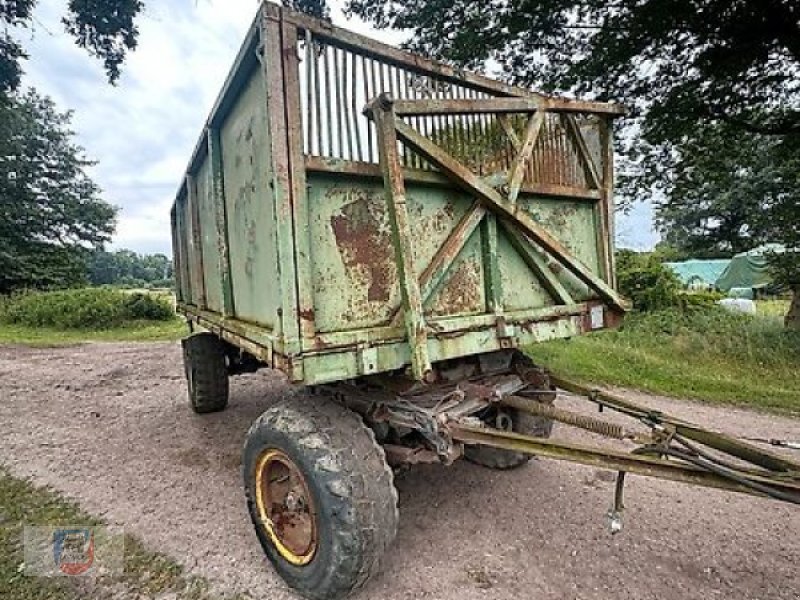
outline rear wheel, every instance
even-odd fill
[[[553,426],[552,420],[507,407],[491,407],[478,416],[490,427],[536,437],[545,438],[550,437]],[[533,458],[530,454],[482,446],[465,446],[464,457],[471,462],[489,468],[501,470],[511,469],[524,465]],[[512,369],[537,392],[528,396],[547,404],[552,404],[556,396],[555,390],[545,372],[537,368],[526,355],[516,352],[512,362]],[[518,394],[525,397],[524,390]],[[552,391],[549,393],[541,393],[545,391]]]
[[[209,332],[200,332],[182,340],[184,359],[184,364],[191,408],[197,413],[207,413],[220,411],[225,409],[228,403],[229,393],[229,379],[227,369],[227,359],[225,343],[215,335]]]
[[[285,401],[266,411],[251,426],[244,446],[243,473],[249,511],[263,549],[275,568],[288,584],[306,597],[322,600],[341,598],[360,586],[378,569],[380,560],[395,534],[398,520],[397,496],[383,450],[357,414],[325,398],[302,397]]]

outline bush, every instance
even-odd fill
[[[694,308],[707,308],[717,306],[719,301],[726,296],[722,293],[714,291],[700,291],[698,292],[682,292],[677,297],[677,305],[685,310],[690,310]]]
[[[58,291],[21,293],[6,299],[0,306],[0,321],[31,327],[50,327],[60,329],[105,329],[122,326],[139,320],[166,321],[172,319],[175,314],[167,299],[145,294],[129,294],[118,290],[106,288],[88,288]]]
[[[175,314],[170,304],[160,297],[143,293],[135,293],[131,294],[126,294],[124,305],[130,319],[137,320],[142,320],[165,321],[173,318]]]
[[[620,250],[617,254],[617,275],[619,291],[626,297],[631,300],[635,310],[644,311],[651,311],[664,309],[680,305],[681,284],[674,272],[662,264],[658,257],[647,253],[640,253],[630,250]]]

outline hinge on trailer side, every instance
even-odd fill
[[[509,349],[516,346],[516,341],[515,337],[516,333],[516,329],[513,324],[509,324],[503,316],[499,316],[496,320],[496,328],[497,336],[500,342],[500,346],[504,349]]]
[[[356,355],[358,363],[358,367],[360,375],[368,375],[378,373],[378,357],[377,348],[369,345],[365,342],[357,343],[356,350]]]

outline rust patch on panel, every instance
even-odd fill
[[[367,300],[385,302],[389,300],[395,277],[394,252],[390,235],[385,226],[386,220],[383,202],[373,202],[369,194],[363,194],[353,201],[343,206],[340,213],[331,217],[331,225],[336,239],[336,243],[346,267],[350,269],[364,269],[368,278]],[[332,189],[328,194],[330,196],[341,192]]]
[[[482,286],[482,269],[480,263],[473,258],[462,261],[451,275],[447,279],[441,290],[437,295],[435,306],[430,312],[435,315],[453,315],[478,312],[483,310],[483,299],[481,294]]]

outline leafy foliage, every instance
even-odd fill
[[[109,80],[112,84],[119,78],[121,65],[129,51],[136,49],[138,32],[135,22],[144,5],[141,0],[69,0],[67,12],[62,21],[66,31],[78,45],[103,62]],[[19,87],[22,69],[20,61],[27,57],[22,47],[12,34],[16,30],[31,27],[36,0],[0,0],[0,22],[4,22],[7,27],[0,35],[0,94],[8,94]]]
[[[617,270],[618,286],[621,293],[632,301],[634,309],[642,311],[652,311],[672,307],[679,304],[679,296],[681,289],[680,281],[673,271],[663,265],[657,257],[649,253],[640,253],[630,250],[620,250],[617,254]]]
[[[552,91],[577,93],[591,98],[621,100],[633,108],[627,135],[617,136],[625,157],[620,187],[626,201],[660,192],[666,200],[658,209],[659,223],[672,245],[695,253],[713,255],[751,248],[762,241],[782,242],[790,248],[798,248],[797,228],[800,218],[797,179],[800,144],[800,5],[794,0],[648,0],[636,2],[593,0],[528,0],[524,2],[461,0],[348,0],[348,11],[381,27],[411,30],[410,49],[470,68],[482,68],[489,60],[500,65],[508,81]],[[797,253],[775,263],[784,280],[799,281]]]
[[[782,162],[774,159],[778,149],[775,140],[762,136],[745,135],[726,124],[700,127],[693,138],[687,140],[678,153],[667,153],[663,158],[666,173],[652,179],[652,184],[660,188],[666,199],[659,209],[657,224],[666,241],[695,257],[730,256],[770,241],[771,230],[768,208],[775,203],[787,192]],[[718,148],[729,146],[729,152],[719,153]]]
[[[91,164],[83,155],[83,150],[73,143],[69,128],[70,114],[57,112],[51,100],[30,91],[23,95],[12,95],[5,104],[0,103],[0,294],[24,287],[62,287],[79,283],[84,280],[85,268],[82,257],[85,246],[100,245],[109,240],[114,228],[116,209],[100,199],[98,188],[85,172]]]
[[[501,65],[510,81],[552,90],[572,90],[602,98],[622,99],[635,106],[650,108],[649,130],[671,136],[676,129],[692,128],[698,118],[716,117],[762,133],[800,133],[800,114],[796,102],[800,89],[796,76],[800,55],[798,4],[791,0],[645,0],[638,2],[608,2],[604,0],[530,0],[523,2],[456,0],[349,0],[347,10],[381,27],[412,30],[413,36],[408,45],[414,50],[469,67],[481,68],[489,58]]]
[[[314,17],[321,18],[327,21],[330,21],[330,12],[326,0],[286,0],[282,3],[291,9],[302,12]]]
[[[662,160],[666,174],[653,178],[643,175],[643,180],[660,189],[666,199],[659,207],[657,222],[667,243],[694,257],[728,256],[771,242],[782,244],[788,251],[769,258],[778,282],[785,285],[800,283],[800,139],[790,136],[782,137],[753,134],[744,135],[728,123],[700,126],[693,137],[684,142],[679,153],[664,153]]]
[[[87,259],[88,281],[94,285],[115,285],[137,287],[172,287],[173,267],[172,262],[169,258],[162,254],[142,255],[126,249],[110,252],[100,249],[90,251]]]
[[[176,317],[172,307],[166,298],[147,294],[129,293],[107,288],[87,288],[45,292],[27,292],[10,297],[0,308],[0,318],[3,322],[33,327],[51,327],[61,329],[106,329],[122,326],[132,321],[148,320],[153,321],[166,321]]]

